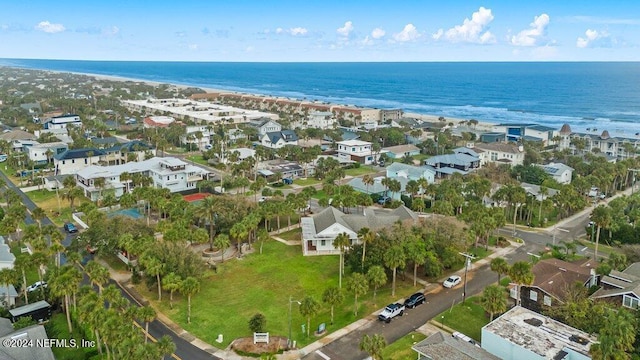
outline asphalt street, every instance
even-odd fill
[[[149,329],[150,335],[157,339],[165,335],[170,336],[176,345],[175,357],[166,357],[166,359],[178,359],[189,360],[220,359],[194,346],[180,337],[174,332],[158,320],[156,320],[150,323]],[[36,208],[36,204],[23,192],[8,179],[4,173],[0,172],[0,176],[4,181],[8,188],[12,190],[18,194],[29,211],[25,213],[25,224],[31,224],[35,223],[31,216],[30,212]],[[75,234],[65,234],[65,238],[62,243],[66,248],[70,245]],[[123,296],[136,306],[141,305],[136,301],[125,291],[120,287]],[[43,226],[54,223],[46,216],[42,221]],[[84,284],[90,284],[84,273]],[[64,263],[64,254],[60,261]],[[117,284],[112,279],[110,283]]]

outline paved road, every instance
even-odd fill
[[[434,317],[462,301],[463,291],[463,284],[451,289],[439,287],[426,295],[427,302],[417,308],[407,310],[404,316],[395,319],[389,324],[376,321],[346,335],[320,349],[321,352],[332,360],[353,359],[365,359],[368,355],[358,349],[361,340],[364,335],[382,334],[389,344],[395,341],[426,323]],[[490,270],[489,265],[484,265],[475,269],[470,269],[467,276],[467,292],[469,296],[479,293],[488,285],[494,283],[497,279],[497,275]],[[539,250],[541,246],[534,244],[530,246],[522,246],[506,257],[510,263],[529,259],[527,252]],[[327,360],[316,353],[311,353],[302,358],[308,360]],[[446,314],[444,321],[446,326]]]
[[[164,335],[169,335],[176,345],[176,349],[175,354],[182,360],[218,359],[218,358],[190,344],[190,343],[176,335],[173,331],[156,319],[149,325],[149,332],[154,338],[158,339]],[[35,203],[23,192],[8,179],[4,173],[0,172],[0,177],[6,184],[9,188],[18,194],[29,211],[31,211],[37,207]],[[65,234],[65,238],[62,243],[66,247],[70,245],[72,240],[75,235],[69,234]],[[25,212],[25,224],[31,224],[35,223],[29,212]],[[140,306],[127,292],[121,291],[124,297],[128,299],[133,304]],[[42,221],[42,225],[54,224],[47,216]],[[64,263],[64,254],[60,261]],[[87,285],[89,279],[85,279]],[[115,283],[112,279],[111,283]],[[170,357],[165,358],[170,359]]]

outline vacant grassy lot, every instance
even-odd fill
[[[413,345],[425,339],[426,337],[423,333],[413,332],[406,335],[395,342],[387,346],[383,351],[383,359],[388,360],[413,360],[417,358],[417,353],[411,349]]]
[[[353,168],[345,170],[345,174],[349,176],[359,176],[369,174],[376,173],[376,171],[367,166],[362,166],[358,168]]]
[[[306,186],[315,185],[321,183],[321,181],[313,178],[307,178],[303,179],[296,179],[294,180],[294,184],[302,186]]]
[[[30,192],[25,193],[36,205],[44,210],[46,214],[56,225],[61,226],[66,222],[70,222],[72,221],[70,205],[69,201],[60,198],[60,204],[58,201],[55,191],[41,190],[35,190]],[[74,205],[76,208],[85,201],[90,201],[83,197],[74,201]],[[57,212],[61,209],[60,213]]]
[[[206,160],[201,156],[203,155],[190,155],[192,156],[187,156],[186,159],[193,162],[204,165],[209,165]]]
[[[270,241],[264,244],[263,254],[255,253],[248,255],[240,260],[231,260],[218,265],[217,273],[207,271],[199,293],[192,298],[192,324],[187,324],[187,305],[184,296],[174,294],[174,309],[169,308],[168,295],[164,295],[162,303],[157,303],[154,288],[148,289],[143,285],[138,286],[140,292],[183,328],[210,344],[216,344],[215,340],[219,334],[224,334],[224,342],[218,346],[225,348],[234,338],[252,336],[248,326],[249,319],[258,312],[264,314],[267,320],[266,329],[273,336],[288,336],[288,324],[289,296],[297,301],[312,295],[320,304],[322,293],[328,286],[338,286],[338,256],[324,256],[302,257],[300,246],[287,246],[275,241]],[[301,325],[306,323],[306,319],[300,314],[299,307],[294,301],[292,308],[292,337],[301,347],[316,340],[313,332],[320,323],[326,323],[327,332],[332,332],[382,307],[415,291],[408,276],[406,281],[398,281],[395,299],[390,298],[390,285],[379,290],[375,304],[372,300],[372,291],[359,299],[359,310],[357,318],[353,313],[354,305],[353,296],[345,290],[345,301],[335,309],[335,325],[330,325],[330,308],[322,304],[321,311],[311,319],[311,334],[308,338],[301,330]]]
[[[480,296],[467,298],[464,304],[460,303],[456,305],[435,317],[434,320],[439,323],[443,322],[445,326],[456,330],[478,341],[481,341],[481,328],[489,323],[489,317],[485,315],[485,311],[479,303]]]

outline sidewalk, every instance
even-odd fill
[[[330,343],[339,339],[347,334],[371,323],[377,321],[377,316],[381,309],[378,309],[364,318],[354,322],[341,329],[335,331],[308,345],[301,349],[288,351],[276,357],[281,360],[294,360],[299,359],[317,350]],[[157,314],[157,318],[177,335],[193,345],[222,359],[229,360],[236,360],[251,359],[253,358],[243,357],[230,350],[223,349],[219,349],[194,336],[182,328],[165,315],[156,309]],[[118,284],[123,289],[136,299],[141,298],[135,291],[130,283],[131,273],[127,272],[119,272],[112,269],[103,260],[97,260],[107,267],[111,276]],[[503,257],[524,244],[521,243],[510,242],[510,246],[503,248],[493,248],[495,251],[488,256],[473,263],[469,271],[490,263],[493,258]],[[424,286],[420,291],[427,293],[434,291],[440,287],[440,282],[436,283],[430,283],[419,279],[419,283]],[[454,274],[463,275],[464,268]],[[400,302],[405,299],[399,299]]]
[[[313,352],[351,332],[371,323],[377,321],[377,316],[382,309],[379,309],[366,317],[346,326],[345,327],[327,335],[313,343],[310,344],[299,350],[293,350],[279,356],[278,359],[285,360],[290,360],[299,359]],[[493,258],[502,257],[511,252],[524,245],[523,243],[510,242],[510,246],[503,248],[494,248],[495,251],[488,256],[473,263],[469,271],[473,271],[473,269],[478,268],[490,263]],[[425,281],[419,281],[424,287],[421,291],[428,293],[440,288],[440,282],[436,283],[429,283]],[[464,268],[454,273],[462,276],[464,273]],[[404,301],[404,298],[397,301],[400,302]]]

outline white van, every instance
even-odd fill
[[[8,157],[8,155],[4,154],[0,154],[0,162],[4,162],[7,161]]]

